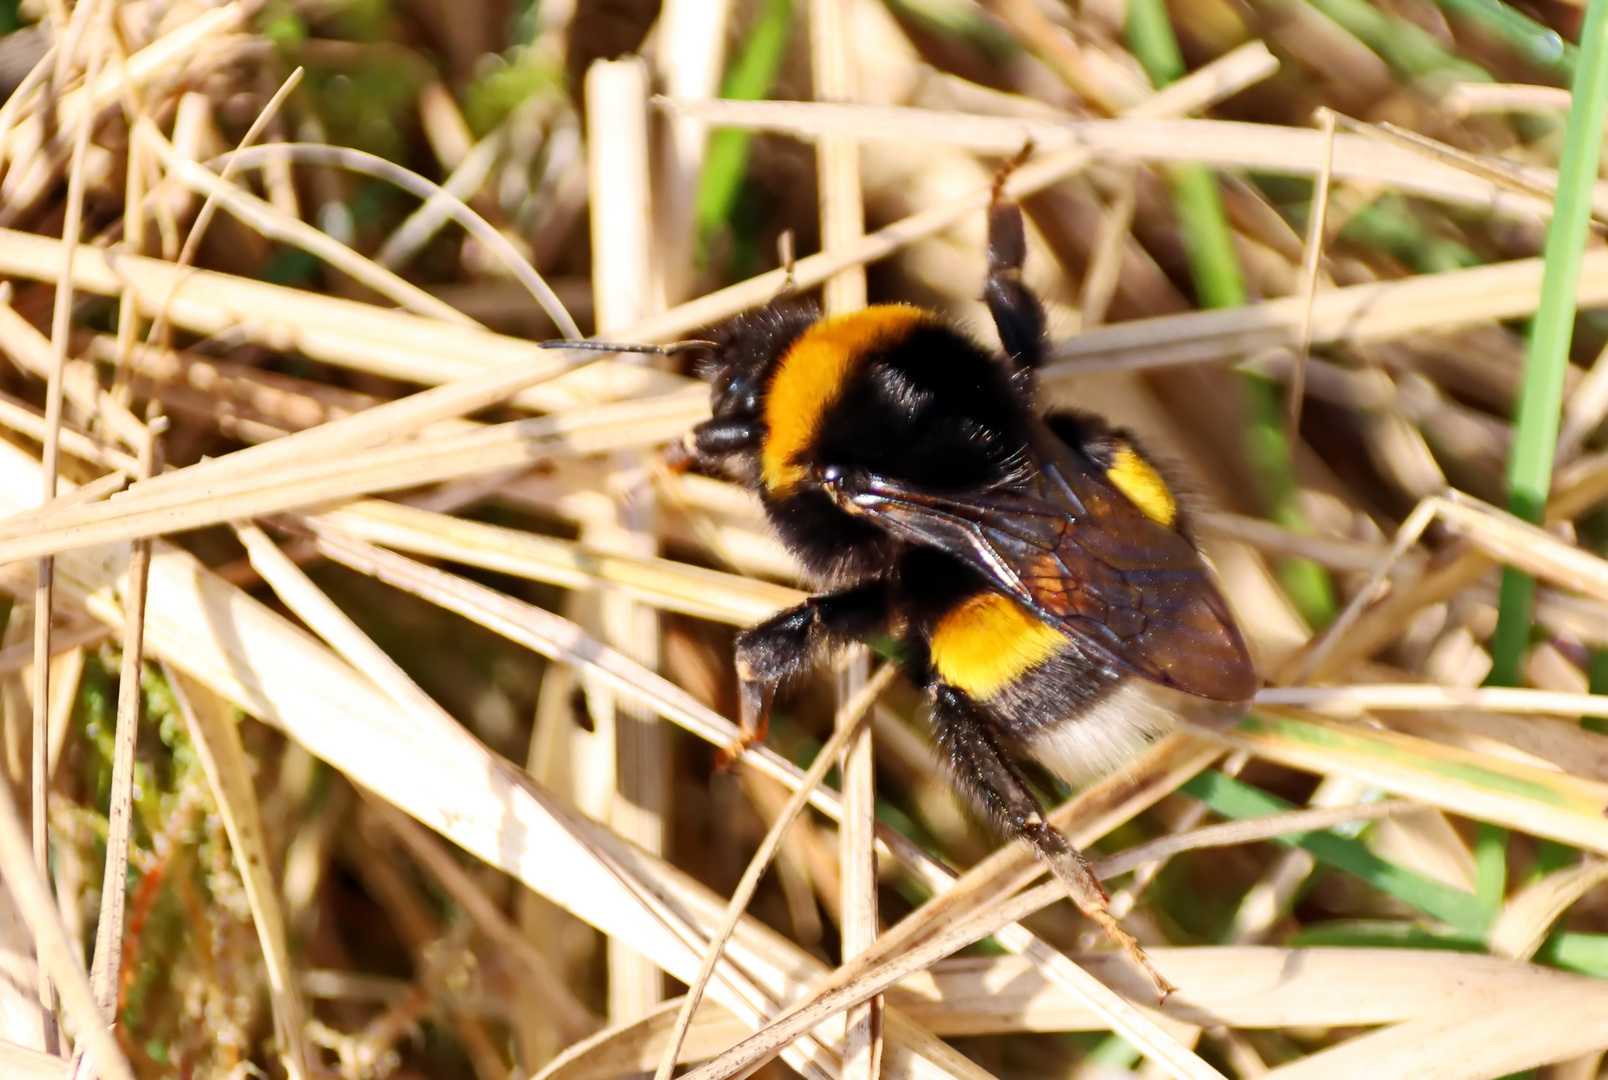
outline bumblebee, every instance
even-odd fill
[[[762,739],[777,688],[806,671],[824,648],[891,634],[899,640],[902,666],[931,699],[933,733],[956,783],[1013,835],[1031,843],[1084,908],[1140,958],[1137,949],[1104,912],[1104,895],[1074,848],[1047,820],[1022,763],[1031,758],[1073,781],[1104,771],[1174,723],[1178,711],[1238,716],[1258,685],[1245,644],[1185,524],[1172,489],[1130,435],[1082,411],[1037,414],[1034,373],[1046,350],[1042,306],[1020,277],[1026,244],[1020,210],[998,196],[989,215],[988,272],[984,294],[1005,350],[993,355],[931,312],[904,305],[879,305],[824,319],[810,307],[779,301],[717,329],[701,369],[712,385],[712,415],[668,454],[672,465],[734,475],[756,492],[777,532],[824,591],[737,635],[736,656],[744,743]]]

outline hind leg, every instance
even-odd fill
[[[1003,185],[1009,174],[1023,162],[1031,151],[1031,143],[1018,156],[1002,167],[995,180],[993,197],[988,214],[988,272],[983,296],[994,320],[1005,352],[1020,368],[1036,368],[1043,358],[1044,316],[1041,303],[1023,281],[1021,272],[1025,257],[1025,230],[1020,207],[1003,195]]]
[[[958,785],[964,789],[1003,826],[1007,833],[1030,843],[1082,912],[1101,927],[1152,981],[1163,1001],[1173,988],[1153,969],[1137,942],[1119,926],[1107,909],[1108,897],[1081,853],[1047,820],[1041,804],[1028,787],[1025,777],[996,738],[997,725],[961,692],[941,682],[935,685],[932,721],[935,738]]]

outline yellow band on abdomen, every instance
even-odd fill
[[[1176,502],[1166,483],[1153,466],[1130,447],[1123,446],[1116,454],[1106,476],[1142,513],[1163,526],[1172,527],[1177,516]]]
[[[1032,615],[1028,610],[1006,596],[989,593],[969,598],[940,620],[929,641],[933,668],[942,679],[978,700],[986,700],[1049,658],[1068,643],[1064,634]]]

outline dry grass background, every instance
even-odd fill
[[[269,0],[30,0],[0,7],[0,336],[0,877],[0,1070],[19,1077],[467,1076],[602,1080],[652,1071],[843,1080],[1015,1077],[1598,1077],[1608,1029],[1608,663],[1608,440],[1606,186],[1579,195],[1591,216],[1545,525],[1498,510],[1554,197],[1582,6],[1461,0],[666,0]],[[655,452],[707,412],[707,393],[674,362],[535,348],[549,336],[668,342],[775,295],[778,236],[796,235],[796,281],[833,311],[891,297],[927,304],[989,337],[979,295],[988,179],[1030,137],[1037,152],[1010,182],[1030,217],[1029,281],[1048,299],[1057,344],[1045,391],[1134,426],[1194,492],[1195,520],[1268,682],[1251,717],[1228,735],[1175,734],[1087,791],[1054,793],[1062,826],[1094,855],[1119,913],[1178,991],[1164,1007],[1018,851],[956,806],[925,744],[920,696],[863,653],[788,698],[764,747],[719,772],[713,749],[732,738],[731,632],[796,599],[802,584],[747,495],[719,480],[664,475]],[[1540,581],[1518,686],[1488,686],[1502,566]]]

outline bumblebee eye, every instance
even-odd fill
[[[728,367],[714,368],[708,373],[707,378],[710,383],[712,400],[718,403],[723,403],[730,397],[731,387],[737,375]]]
[[[759,395],[758,388],[752,376],[727,370],[717,380],[714,387],[714,415],[724,418],[756,414],[759,410]]]

